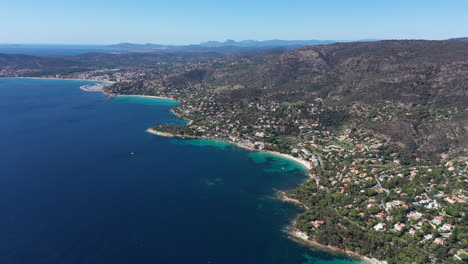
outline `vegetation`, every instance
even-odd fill
[[[380,41],[376,42],[346,43],[308,47],[290,51],[278,50],[230,54],[199,53],[195,54],[92,54],[63,58],[44,58],[0,55],[0,76],[43,74],[52,74],[56,68],[70,76],[118,81],[105,89],[109,94],[140,94],[170,97],[182,101],[172,110],[179,116],[193,122],[187,126],[155,126],[152,130],[185,137],[208,137],[232,142],[251,148],[276,151],[292,155],[310,164],[310,180],[296,189],[287,191],[287,196],[303,203],[308,209],[297,218],[296,229],[319,243],[330,245],[392,263],[458,263],[465,261],[468,244],[468,214],[466,198],[468,194],[467,131],[468,43],[452,41]]]

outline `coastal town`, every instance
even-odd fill
[[[117,1],[17,0],[5,2],[0,10],[0,84],[1,154],[0,171],[0,264],[150,264],[468,264],[468,0],[318,1],[242,1],[185,0],[181,1]]]
[[[468,161],[451,161],[435,166],[429,161],[417,156],[403,156],[396,145],[389,144],[386,138],[355,127],[334,132],[317,119],[311,121],[310,116],[324,112],[319,100],[315,105],[283,105],[274,102],[248,103],[245,108],[226,109],[206,96],[196,100],[192,98],[173,110],[178,116],[193,121],[189,126],[159,126],[152,128],[153,132],[182,137],[199,137],[223,140],[253,150],[274,151],[292,156],[307,164],[310,178],[301,188],[287,191],[285,196],[299,202],[307,210],[296,219],[294,234],[306,241],[312,240],[327,245],[335,245],[343,250],[378,259],[389,259],[388,263],[401,263],[410,260],[420,263],[436,262],[442,259],[454,262],[466,259],[467,223],[466,218],[468,171]],[[248,113],[253,113],[256,117],[252,123],[247,124],[237,118]],[[368,249],[358,242],[361,236],[369,237]],[[389,256],[388,246],[399,254]]]
[[[396,98],[383,99],[373,94],[369,101],[357,101],[350,105],[336,103],[322,91],[301,87],[300,77],[295,76],[300,63],[295,61],[291,71],[289,53],[272,62],[285,66],[280,70],[289,71],[285,78],[294,80],[294,86],[282,84],[272,88],[259,81],[257,87],[249,87],[246,83],[257,83],[257,75],[272,78],[266,70],[275,69],[271,61],[278,54],[274,52],[259,55],[225,56],[214,55],[174,56],[163,59],[155,55],[147,55],[124,67],[95,66],[79,72],[71,71],[47,74],[37,69],[3,68],[2,76],[21,76],[35,71],[40,77],[91,80],[110,83],[100,88],[108,95],[147,95],[181,101],[172,111],[175,115],[190,122],[186,125],[161,125],[149,128],[148,132],[163,136],[222,140],[253,151],[270,151],[298,161],[308,169],[308,180],[297,188],[279,193],[280,198],[300,206],[305,210],[297,218],[289,230],[290,235],[303,243],[322,246],[367,259],[375,263],[463,263],[468,261],[468,161],[463,153],[452,151],[450,144],[463,151],[462,145],[450,140],[464,134],[466,129],[453,121],[463,119],[465,109],[459,105],[453,96],[448,100],[440,99],[438,107],[430,107],[423,103],[406,102],[407,98],[397,93]],[[305,73],[323,61],[316,61],[315,53],[306,50],[299,56],[311,56],[312,66],[306,65]],[[418,126],[428,130],[437,129],[438,133],[424,138],[414,130]],[[384,81],[393,83],[403,82],[409,78],[406,71],[401,71],[404,77]],[[260,63],[262,71],[250,77],[248,73]],[[274,76],[281,75],[283,71],[274,71]],[[368,96],[363,92],[358,97]]]

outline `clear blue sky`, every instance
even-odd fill
[[[468,36],[468,0],[283,0],[184,0],[130,0],[0,0],[0,43],[49,43],[72,44],[106,44],[124,42],[145,43],[180,44],[198,43],[203,41],[232,39],[236,40],[251,39],[263,40],[270,39],[315,39],[350,40],[370,38],[387,39],[443,39],[454,37]]]

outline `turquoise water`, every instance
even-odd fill
[[[294,162],[266,153],[245,151],[223,142],[207,140],[185,140],[160,137],[144,132],[149,127],[159,124],[185,124],[168,111],[178,102],[156,99],[132,97],[115,97],[111,99],[100,93],[88,93],[79,89],[79,85],[90,84],[82,81],[0,79],[0,118],[2,126],[0,133],[0,191],[0,263],[253,263],[307,263],[348,264],[357,262],[337,257],[305,247],[290,240],[282,230],[293,220],[299,209],[274,198],[276,189],[294,188],[306,178],[304,168]]]
[[[178,101],[167,100],[156,98],[145,97],[125,96],[115,96],[117,97],[113,97],[113,102],[118,103],[140,104],[147,105],[151,105],[164,106],[173,107],[180,103],[176,102]]]

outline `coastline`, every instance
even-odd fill
[[[265,152],[278,156],[288,159],[300,164],[309,171],[311,168],[312,170],[312,166],[304,160],[300,159],[288,154],[284,154],[279,152],[271,151],[268,150],[264,151],[262,149],[262,152]],[[308,173],[309,175],[310,178],[310,173]],[[256,151],[258,151],[257,149]]]
[[[324,245],[317,242],[309,239],[307,235],[306,235],[300,231],[296,230],[292,230],[291,227],[287,232],[291,239],[292,239],[298,243],[328,252],[334,254],[345,255],[368,264],[387,264],[387,262],[378,260],[374,258],[371,258],[360,255],[352,251],[341,249],[334,246]]]
[[[297,230],[294,230],[294,224],[292,224],[287,228],[287,232],[291,239],[299,243],[334,254],[343,254],[350,257],[369,264],[387,264],[387,262],[363,256],[351,251],[345,250],[332,246],[324,245],[312,240],[310,240],[306,237],[300,236],[301,232]],[[295,162],[307,170],[307,174],[309,178],[312,178],[312,174],[310,173],[311,165],[304,160],[285,154],[273,151],[264,150],[260,150],[234,142],[220,139],[197,136],[180,135],[153,130],[152,128],[149,128],[144,131],[154,135],[166,137],[174,137],[186,139],[205,139],[221,141],[249,151],[269,153]],[[277,190],[278,199],[293,204],[307,210],[309,208],[297,199],[291,198],[286,195],[285,191]],[[172,98],[154,96],[134,95],[109,94],[104,91],[101,92],[109,96],[130,96],[162,99],[181,102]],[[185,120],[191,125],[192,120],[187,120],[183,118],[171,109],[170,111],[177,117]]]
[[[303,160],[292,156],[290,155],[268,150],[260,150],[252,148],[248,146],[231,141],[221,139],[204,137],[198,136],[194,136],[180,135],[169,133],[162,132],[151,129],[153,128],[149,128],[145,131],[147,132],[155,135],[167,137],[187,138],[194,139],[205,139],[222,141],[243,149],[250,151],[257,152],[262,152],[269,153],[273,155],[281,157],[295,162],[299,164],[305,169],[306,169],[309,177],[311,177],[309,170],[312,168],[310,164]],[[188,122],[192,122],[189,119]]]
[[[312,240],[309,240],[307,236],[300,231],[295,229],[293,223],[287,228],[287,232],[290,238],[299,243],[334,254],[340,254],[345,255],[363,262],[363,263],[374,264],[387,264],[387,262],[363,256],[351,251],[345,250],[332,246],[324,245]],[[187,139],[203,139],[216,140],[228,143],[232,145],[249,151],[270,153],[271,154],[291,160],[303,166],[307,170],[308,178],[313,177],[309,171],[312,167],[307,163],[300,159],[287,154],[271,151],[263,150],[259,150],[240,144],[226,140],[196,136],[181,135],[157,131],[149,128],[145,131],[158,136],[167,137],[173,137]],[[287,196],[285,191],[280,190],[276,190],[278,199],[279,199],[285,202],[293,204],[307,210],[307,206],[298,200]]]
[[[286,194],[286,192],[281,190],[277,190],[278,198],[283,201],[286,202],[294,204],[306,210],[310,209],[308,207],[308,206],[296,199],[288,197]],[[292,227],[294,225],[291,225],[291,229]]]
[[[147,98],[160,99],[172,101],[179,102],[181,102],[173,98],[157,96],[139,95],[133,95],[115,94],[110,94],[106,93],[103,91],[106,95],[113,97],[140,97]]]

